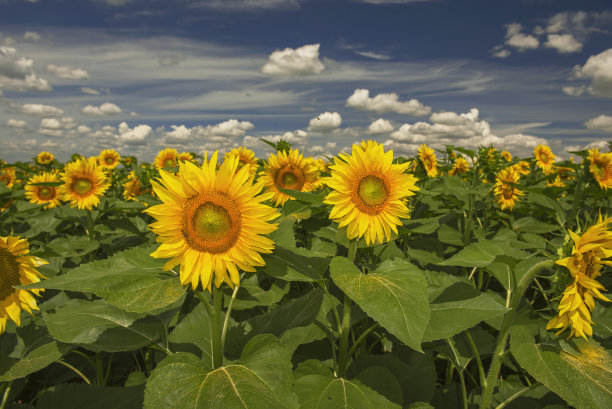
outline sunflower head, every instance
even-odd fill
[[[205,159],[201,168],[190,162],[179,163],[178,176],[160,169],[161,180],[152,182],[154,191],[163,202],[144,211],[158,220],[149,226],[160,237],[156,240],[162,244],[151,256],[159,258],[172,258],[164,265],[167,270],[180,264],[180,279],[183,284],[190,283],[195,290],[200,281],[203,287],[210,290],[212,281],[218,288],[224,281],[232,287],[240,282],[238,269],[255,272],[255,267],[265,265],[260,253],[271,253],[275,243],[265,235],[277,229],[277,224],[270,222],[279,216],[275,209],[262,203],[270,196],[259,194],[263,187],[263,181],[254,184],[248,173],[248,168],[244,167],[237,172],[238,161],[235,157],[225,160],[217,170],[217,151],[210,160]]]
[[[111,149],[107,149],[109,150],[104,150],[100,152],[99,156],[97,157],[97,161],[100,166],[105,169],[113,169],[118,166],[121,162],[121,156],[115,151]]]
[[[0,172],[0,184],[4,184],[9,188],[13,187],[16,181],[16,172],[15,168],[11,167],[4,167]]]
[[[54,208],[60,205],[60,200],[59,187],[51,185],[40,185],[38,184],[56,183],[60,182],[57,174],[49,172],[43,172],[42,174],[36,175],[29,179],[25,187],[25,196],[31,203],[38,204],[46,204],[45,209],[49,209]]]
[[[36,162],[41,165],[46,165],[50,163],[54,160],[54,156],[51,152],[43,151],[38,154],[35,159]]]
[[[124,156],[121,161],[124,166],[128,168],[132,168],[133,166],[137,164],[137,159],[133,156]]]
[[[122,184],[123,188],[123,192],[122,194],[125,200],[136,200],[136,196],[140,196],[144,193],[144,189],[143,189],[139,179],[134,171],[131,171],[128,176],[128,181]]]
[[[539,144],[534,149],[534,156],[536,161],[536,165],[540,168],[546,173],[551,172],[556,157],[548,146]]]
[[[530,171],[530,166],[529,162],[525,161],[519,161],[519,162],[511,166],[512,168],[522,176],[529,175]]]
[[[178,150],[171,148],[166,148],[158,153],[154,160],[154,165],[156,169],[172,168],[177,166],[178,156]]]
[[[259,166],[258,161],[253,151],[247,148],[243,147],[238,147],[224,154],[224,159],[226,160],[231,157],[235,157],[238,158],[239,163],[237,171],[241,169],[243,166],[247,166],[249,170],[249,176],[254,177],[256,173]]]
[[[0,235],[0,335],[5,331],[7,319],[10,319],[20,326],[20,317],[22,309],[32,314],[32,309],[38,309],[34,295],[39,296],[42,290],[33,289],[29,290],[13,288],[17,285],[24,285],[39,282],[41,278],[46,278],[38,272],[36,268],[48,262],[37,257],[29,255],[29,244],[27,240],[11,236],[4,237]]]
[[[612,188],[612,152],[606,153],[600,153],[596,147],[595,149],[588,150],[589,154],[588,158],[590,163],[589,170],[597,182],[601,189],[605,189]]]
[[[419,146],[418,154],[420,161],[424,167],[426,172],[427,172],[427,176],[431,177],[435,177],[438,175],[437,164],[437,158],[434,150],[423,144]]]
[[[308,192],[316,189],[319,176],[318,170],[311,158],[306,158],[296,149],[292,149],[287,152],[283,151],[279,151],[275,154],[271,154],[264,166],[264,170],[259,173],[261,180],[264,182],[266,191],[271,193],[276,206],[281,206],[287,201],[294,198],[279,190],[279,188],[296,190],[304,192]]]
[[[510,167],[499,172],[496,177],[496,181],[494,189],[495,200],[500,206],[502,210],[508,209],[513,210],[515,206],[515,202],[519,200],[518,195],[524,195],[522,191],[515,187],[518,182],[519,182],[520,176],[514,168]]]
[[[508,162],[511,162],[512,160],[512,154],[509,152],[504,150],[504,151],[501,152],[501,156]]]
[[[414,194],[419,188],[415,185],[417,180],[413,175],[404,173],[411,163],[393,164],[393,151],[384,152],[384,146],[375,142],[369,141],[360,145],[353,145],[352,155],[340,154],[335,160],[334,165],[330,166],[331,176],[323,178],[323,182],[334,190],[326,196],[324,202],[333,206],[329,218],[338,222],[340,228],[347,226],[348,239],[365,236],[367,244],[376,242],[385,243],[391,239],[391,232],[398,233],[397,226],[402,224],[399,218],[409,218],[409,210],[406,204],[406,197]]]
[[[449,172],[450,175],[461,175],[465,173],[469,170],[469,164],[466,159],[462,158],[464,157],[458,157],[454,164],[452,168]]]
[[[194,157],[192,153],[188,152],[182,152],[178,154],[176,160],[179,162],[183,162],[185,161],[190,162],[194,161]]]
[[[100,166],[99,168],[96,163],[96,158],[89,158],[88,160],[82,159],[69,163],[65,166],[64,173],[61,174],[61,178],[64,183],[60,186],[59,190],[63,200],[70,202],[70,207],[77,207],[80,209],[91,209],[99,204],[100,198],[110,186],[105,173]]]

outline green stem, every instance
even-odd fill
[[[6,388],[4,392],[2,401],[0,405],[0,409],[4,409],[8,401],[8,399],[12,386],[12,381],[10,381],[6,387]]]
[[[497,406],[496,407],[495,409],[502,409],[512,402],[514,400],[522,395],[527,392],[541,385],[539,382],[536,382],[524,388],[509,397]]]
[[[465,332],[472,350],[474,354],[477,364],[479,373],[481,389],[485,390],[487,383],[483,365],[480,356],[479,352],[471,335],[467,329]]]
[[[379,325],[378,323],[375,323],[372,325],[361,334],[353,344],[350,349],[348,353],[349,358],[353,354],[362,341],[366,338],[368,334],[380,326]]]
[[[212,361],[213,369],[217,369],[223,365],[223,345],[221,341],[221,318],[223,299],[223,292],[221,288],[213,285],[213,313],[211,319],[211,331],[212,353]]]
[[[64,366],[65,366],[74,372],[84,380],[87,384],[91,384],[91,381],[79,370],[75,367],[69,364],[64,361],[60,360],[56,361],[56,362]]]
[[[104,386],[104,371],[102,358],[100,353],[96,353],[96,361],[95,359],[96,365],[96,375],[97,385],[102,386]]]
[[[94,224],[92,215],[92,211],[88,209],[86,212],[87,212],[87,226],[88,240],[93,242],[94,238]],[[93,251],[89,253],[89,262],[92,262],[94,259],[94,253]]]
[[[202,304],[205,308],[210,319],[212,317],[213,313],[213,311],[210,305],[210,302],[206,299],[202,293],[196,290],[192,292],[198,297]]]
[[[115,353],[111,352],[110,355],[106,370],[106,373],[104,377],[104,383],[105,385],[108,383],[108,379],[110,374],[112,362],[112,359],[114,354]]]
[[[226,335],[230,316],[235,298],[236,298],[238,290],[241,287],[237,286],[236,285],[233,292],[226,312],[222,330],[221,337],[221,345],[224,346],[225,344]],[[243,280],[244,274],[240,277],[241,282]]]
[[[452,364],[456,369],[458,373],[460,380],[462,394],[463,406],[464,409],[468,409],[468,401],[467,392],[464,375],[463,374],[463,369],[460,365],[458,355],[456,350],[450,338],[446,338],[445,340],[448,345],[454,356],[454,360],[453,360]]]
[[[343,316],[342,325],[339,340],[338,372],[338,377],[343,378],[346,372],[348,360],[348,345],[350,329],[350,318],[351,300],[345,293],[344,297]]]
[[[575,219],[577,215],[578,209],[580,204],[583,203],[583,197],[584,188],[583,190],[584,180],[584,169],[581,169],[578,173],[576,187],[574,195],[574,200],[571,211],[570,216],[568,220],[570,226],[574,226]]]

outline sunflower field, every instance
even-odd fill
[[[612,408],[612,309],[606,288],[612,287],[612,153],[593,149],[573,152],[570,160],[559,160],[548,146],[537,145],[531,156],[523,159],[488,146],[473,150],[448,145],[438,151],[422,145],[415,157],[400,157],[377,142],[365,140],[333,158],[312,159],[283,141],[272,145],[266,159],[243,147],[224,154],[209,151],[202,156],[165,148],[151,164],[107,149],[88,159],[76,153],[68,163],[60,163],[51,152],[42,152],[30,162],[0,163],[0,409],[188,408],[373,408],[522,408]]]

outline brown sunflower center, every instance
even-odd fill
[[[514,187],[510,185],[504,185],[503,187],[502,194],[505,200],[511,200],[514,194]]]
[[[54,198],[55,196],[55,189],[51,187],[41,187],[38,192],[39,199],[40,198],[44,200],[49,200]]]
[[[110,165],[114,163],[114,158],[112,157],[106,157],[105,160],[106,164]]]
[[[304,174],[300,168],[291,165],[288,165],[283,168],[278,170],[275,176],[275,182],[277,186],[282,188],[289,189],[297,190],[301,191],[305,183],[305,178]]]
[[[20,284],[19,276],[19,264],[17,261],[15,256],[6,248],[0,247],[0,301],[5,299],[12,294],[15,290],[12,286]]]
[[[10,183],[12,179],[10,175],[5,173],[6,174],[0,174],[0,182],[2,182],[6,184],[6,185],[10,184]]]
[[[77,178],[73,184],[73,191],[82,196],[85,195],[89,194],[93,189],[93,184],[91,180],[86,178]]]
[[[236,203],[224,193],[216,192],[207,192],[194,197],[185,202],[183,209],[182,226],[182,234],[189,245],[200,252],[219,253],[226,251],[232,247],[240,236],[241,228],[241,214]]]
[[[389,191],[387,182],[384,175],[374,174],[370,174],[358,179],[358,183],[353,186],[351,197],[353,202],[357,208],[363,212],[374,215],[380,213],[384,208],[384,206],[389,197]]]
[[[170,167],[174,167],[175,166],[175,162],[174,159],[170,158],[168,158],[164,160],[163,165],[164,168]]]

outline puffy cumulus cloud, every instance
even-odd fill
[[[86,134],[92,132],[92,128],[88,127],[90,126],[83,125],[79,125],[76,129],[76,131],[80,134]]]
[[[64,110],[50,105],[40,104],[23,104],[19,109],[22,113],[34,115],[47,116],[60,116],[64,114]]]
[[[308,132],[301,130],[296,130],[294,131],[288,131],[281,134],[263,135],[265,136],[257,137],[246,135],[242,141],[242,145],[251,149],[263,148],[268,146],[260,139],[264,139],[271,142],[276,143],[282,140],[286,141],[298,148],[303,149],[308,139]]]
[[[588,144],[583,147],[576,149],[565,149],[568,151],[574,151],[584,149],[592,149],[596,148],[600,150],[600,152],[608,152],[609,150],[609,142],[606,140],[597,140],[599,141],[594,141]]]
[[[342,121],[341,115],[337,112],[325,112],[312,119],[309,122],[308,131],[317,132],[328,133],[336,129],[341,125]]]
[[[56,137],[61,137],[66,135],[65,131],[72,129],[76,126],[75,120],[71,117],[64,117],[60,118],[42,118],[38,132],[41,134]]]
[[[278,75],[301,76],[313,75],[321,73],[325,67],[323,63],[319,58],[319,52],[320,44],[310,44],[294,49],[288,47],[283,50],[277,50],[271,53],[268,61],[261,69],[262,73],[270,75]]]
[[[579,42],[570,34],[549,34],[547,37],[547,41],[544,45],[549,48],[553,48],[562,53],[571,53],[580,51],[582,49],[583,45]]]
[[[570,33],[579,39],[584,39],[590,34],[596,32],[602,32],[606,26],[612,24],[612,12],[608,11],[598,12],[570,11],[568,12],[561,12],[554,15],[548,19],[545,31],[548,33]]]
[[[58,66],[53,64],[48,64],[45,68],[47,72],[53,73],[57,77],[65,79],[87,79],[90,77],[88,72],[86,70],[79,68],[74,68],[69,65],[62,65]]]
[[[500,58],[505,58],[509,57],[511,54],[510,50],[505,49],[503,45],[497,45],[491,49],[490,52],[493,57]]]
[[[28,128],[28,125],[26,121],[22,120],[18,120],[11,118],[6,122],[6,126],[17,129],[24,129]]]
[[[81,87],[80,89],[83,93],[91,95],[99,95],[100,93],[101,92],[93,88],[87,87]]]
[[[10,89],[17,91],[49,91],[52,89],[46,80],[38,76],[34,69],[34,62],[32,59],[20,56],[15,48],[4,45],[0,47],[0,88]]]
[[[114,137],[120,142],[125,143],[131,145],[137,145],[146,143],[149,136],[153,133],[153,129],[149,125],[143,124],[138,125],[133,128],[129,128],[128,124],[125,122],[121,122],[118,127],[118,134]]]
[[[609,97],[612,97],[612,47],[596,55],[591,56],[583,66],[576,66],[574,69],[570,79],[583,79],[590,80],[590,85],[586,88],[588,92],[594,95]]]
[[[248,121],[239,121],[236,119],[231,119],[215,125],[200,126],[200,125],[189,128],[183,125],[178,126],[171,125],[172,131],[164,132],[164,142],[170,144],[186,144],[197,140],[201,140],[205,139],[209,141],[224,142],[227,138],[242,137],[246,135],[246,132],[254,128],[254,125]]]
[[[26,31],[24,34],[23,38],[26,40],[39,41],[41,37],[38,33],[31,31]]]
[[[82,109],[82,113],[90,115],[101,116],[106,116],[118,114],[122,112],[121,108],[116,105],[112,103],[104,103],[97,107],[92,105],[87,105]]]
[[[512,47],[516,48],[520,51],[524,51],[530,49],[535,49],[539,47],[539,40],[535,36],[528,34],[522,33],[523,27],[520,23],[512,23],[505,26],[507,31],[505,38],[505,44]]]
[[[369,125],[368,129],[368,133],[373,135],[377,135],[389,133],[394,131],[394,126],[387,120],[381,118],[374,121]]]
[[[237,137],[244,136],[247,131],[253,129],[254,125],[248,121],[239,121],[235,119],[230,119],[230,120],[220,123],[209,128],[209,127],[205,128],[210,135],[218,136],[233,137]]]
[[[567,95],[574,96],[579,96],[584,94],[586,90],[586,85],[581,85],[583,86],[565,86],[562,88],[563,92]]]
[[[612,133],[612,116],[604,115],[600,115],[596,117],[588,120],[585,123],[586,128],[592,130],[601,131],[609,133]]]
[[[373,111],[378,113],[395,112],[401,114],[405,114],[413,116],[422,116],[431,113],[431,107],[423,105],[422,103],[415,99],[404,102],[399,101],[399,96],[395,93],[382,93],[377,95],[373,98],[370,97],[369,90],[365,89],[356,89],[352,95],[346,100],[346,106],[361,110]]]

